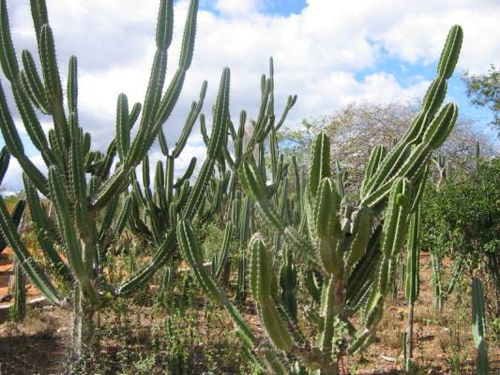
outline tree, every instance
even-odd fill
[[[495,158],[491,160],[479,160],[477,169],[472,172],[454,173],[453,179],[446,179],[439,190],[429,184],[423,199],[423,241],[432,249],[438,246],[440,242],[446,244],[443,255],[447,255],[456,261],[461,259],[465,261],[466,270],[472,273],[480,268],[487,271],[493,282],[497,301],[496,314],[500,313],[500,241],[498,237],[500,226],[500,158]]]
[[[352,103],[334,112],[332,115],[310,120],[303,120],[302,127],[296,130],[289,129],[281,136],[281,143],[284,151],[296,156],[300,166],[305,166],[309,164],[309,156],[313,137],[321,131],[330,137],[331,141],[332,161],[338,159],[343,169],[350,171],[345,185],[349,193],[356,191],[363,177],[363,172],[369,157],[369,151],[377,145],[382,145],[388,148],[401,137],[408,125],[415,117],[419,110],[418,106],[405,103],[376,104],[370,103]],[[469,164],[475,152],[477,142],[480,143],[482,156],[488,157],[493,154],[493,147],[489,139],[476,131],[471,120],[462,118],[457,121],[455,128],[441,148],[441,151],[452,165],[462,167],[471,171],[476,164]]]
[[[467,87],[466,94],[474,105],[486,107],[490,109],[493,112],[494,118],[491,125],[497,128],[500,135],[500,69],[496,68],[492,63],[486,74],[472,75],[467,71],[463,72],[462,79]]]

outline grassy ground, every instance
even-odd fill
[[[234,335],[232,324],[223,310],[200,294],[198,289],[188,277],[189,273],[184,273],[170,297],[160,301],[156,290],[152,288],[143,291],[132,300],[122,300],[98,315],[99,331],[99,345],[94,355],[78,365],[67,360],[67,350],[69,346],[69,312],[56,308],[46,307],[28,310],[28,317],[23,323],[5,322],[0,325],[0,359],[2,375],[21,374],[150,374],[251,374],[256,372],[243,357],[239,344]],[[419,367],[418,374],[473,374],[475,351],[472,343],[470,301],[467,283],[463,283],[441,312],[434,310],[430,279],[431,275],[428,256],[424,253],[421,259],[421,292],[415,315],[415,360]],[[406,329],[406,306],[403,292],[399,291],[396,298],[388,300],[377,340],[363,355],[348,359],[344,364],[345,370],[351,374],[402,374],[402,354],[401,335]],[[490,333],[490,361],[493,374],[500,374],[500,346]],[[265,335],[256,316],[253,304],[249,301],[239,307],[261,337]]]

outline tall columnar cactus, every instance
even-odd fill
[[[175,218],[181,211],[188,200],[189,182],[196,167],[197,159],[193,156],[185,172],[181,177],[174,181],[175,160],[180,156],[184,148],[201,111],[207,88],[207,82],[204,82],[201,89],[199,101],[192,103],[191,109],[186,119],[184,127],[176,143],[174,149],[170,150],[162,130],[158,136],[160,148],[165,159],[165,166],[161,159],[156,164],[153,190],[151,186],[149,159],[146,155],[142,161],[142,188],[134,173],[133,188],[131,198],[131,214],[129,222],[131,229],[137,234],[145,236],[155,243],[162,243],[166,233],[175,225]]]
[[[226,308],[238,328],[238,335],[247,350],[254,354],[257,361],[265,362],[272,371],[280,374],[288,371],[281,360],[286,357],[300,358],[306,366],[323,374],[339,374],[339,361],[345,356],[361,351],[372,342],[383,314],[384,302],[394,277],[396,257],[400,254],[406,235],[410,214],[416,210],[422,195],[422,186],[431,152],[440,147],[452,129],[457,118],[457,106],[449,103],[439,111],[445,96],[447,79],[451,76],[459,55],[462,39],[462,29],[455,25],[450,32],[437,69],[437,77],[425,95],[421,109],[403,137],[389,152],[378,146],[372,152],[361,188],[359,204],[355,205],[341,198],[341,193],[330,173],[330,146],[328,137],[321,133],[315,139],[308,185],[302,197],[306,226],[303,232],[285,221],[277,208],[276,202],[269,198],[269,188],[257,162],[251,158],[243,162],[239,172],[241,182],[246,192],[255,202],[262,216],[272,228],[280,234],[291,249],[305,260],[311,270],[323,279],[322,283],[310,283],[311,289],[318,289],[320,304],[319,312],[311,314],[311,320],[315,322],[318,334],[316,343],[308,342],[301,334],[299,328],[284,311],[278,298],[271,251],[261,234],[255,234],[249,244],[252,253],[250,282],[252,294],[257,302],[259,315],[273,345],[269,346],[257,340],[247,324],[202,266],[204,258],[188,219],[178,223],[178,233],[181,249],[185,259],[191,264],[198,280],[206,291]],[[351,320],[359,311],[360,316],[358,328]]]
[[[26,315],[26,302],[27,304],[26,295],[26,290],[25,279],[23,271],[19,262],[16,258],[14,261],[14,303],[12,307],[12,315],[15,321],[23,321]]]
[[[4,91],[0,85],[0,128],[8,150],[22,167],[26,195],[39,244],[48,261],[57,272],[56,277],[70,289],[74,287],[74,297],[71,303],[74,309],[74,351],[78,356],[92,339],[92,314],[103,305],[101,295],[106,292],[125,296],[148,281],[154,272],[164,264],[175,248],[175,236],[170,235],[160,241],[155,255],[148,266],[116,289],[107,284],[103,268],[107,233],[120,234],[130,210],[130,203],[126,200],[121,213],[116,209],[120,194],[127,189],[137,166],[144,158],[175,106],[192,60],[196,27],[198,0],[191,0],[185,26],[179,62],[176,72],[165,90],[167,52],[172,40],[173,28],[173,0],[161,0],[156,29],[156,50],[144,102],[129,109],[127,95],[119,94],[117,106],[116,134],[110,143],[105,154],[91,150],[91,135],[83,130],[79,122],[78,105],[77,59],[73,55],[69,61],[67,85],[63,88],[59,72],[53,34],[48,18],[45,0],[31,0],[31,9],[36,35],[41,71],[40,75],[34,58],[28,50],[23,51],[19,62],[11,38],[6,0],[0,0],[0,62],[5,76],[10,84],[16,106],[32,143],[39,150],[48,170],[48,176],[44,175],[27,156],[7,103]],[[32,256],[17,234],[15,226],[2,201],[0,201],[0,228],[32,283],[53,303],[64,305],[62,293]],[[209,161],[200,174],[199,183],[195,184],[184,211],[188,218],[195,211],[205,185],[204,174],[210,173],[211,166]],[[54,127],[46,135],[37,116],[37,111],[52,116]],[[221,125],[213,127],[215,132],[224,133],[225,108],[222,104],[215,109]],[[44,195],[51,201],[55,210],[55,220],[48,216],[38,194]],[[210,157],[219,151],[222,137],[215,133],[208,152]],[[131,130],[137,121],[138,128],[136,135],[132,138]],[[224,71],[224,85],[229,83],[229,71]],[[219,95],[228,96],[228,87],[223,86]],[[104,220],[100,220],[99,212],[105,210]],[[112,171],[116,154],[119,160]]]
[[[419,265],[420,253],[419,242],[420,220],[420,204],[416,206],[415,211],[411,214],[406,256],[406,278],[405,282],[406,286],[405,291],[406,300],[408,301],[408,324],[406,337],[407,341],[405,351],[405,367],[407,371],[411,371],[413,356],[413,331],[414,305],[418,297],[420,284],[419,271]],[[426,179],[423,179],[423,185]]]
[[[485,339],[486,331],[486,313],[483,289],[480,280],[474,278],[472,282],[472,327],[474,343],[477,350],[476,365],[476,373],[479,375],[489,375],[488,347]]]
[[[253,132],[248,136],[248,124],[246,112],[242,111],[239,117],[239,124],[237,129],[228,116],[227,131],[223,133],[220,145],[222,152],[212,159],[213,165],[211,170],[203,175],[206,180],[206,194],[200,201],[196,216],[197,224],[211,221],[237,229],[225,233],[226,244],[233,239],[240,243],[237,257],[229,257],[228,246],[223,247],[220,257],[214,258],[212,266],[215,273],[221,278],[223,268],[227,271],[231,265],[229,259],[236,259],[238,271],[238,299],[245,300],[247,293],[248,256],[247,247],[250,236],[250,230],[254,219],[250,200],[241,196],[242,191],[238,172],[245,160],[256,160],[263,178],[271,177],[272,184],[268,190],[270,199],[284,198],[286,191],[282,189],[287,169],[279,150],[276,132],[282,125],[289,111],[296,101],[296,97],[289,96],[279,121],[275,121],[274,84],[274,66],[271,58],[269,79],[262,75],[261,102],[257,120],[252,122]],[[154,242],[160,242],[175,226],[177,216],[181,215],[190,193],[190,182],[197,160],[193,158],[184,175],[174,182],[173,172],[175,160],[182,150],[200,111],[206,88],[202,87],[200,102],[192,104],[192,109],[186,120],[184,128],[174,150],[170,151],[161,133],[159,135],[160,144],[165,160],[165,168],[162,161],[158,161],[154,174],[150,172],[149,161],[146,157],[142,164],[142,188],[138,178],[133,181],[132,203],[129,221],[130,228],[136,233]],[[213,141],[207,132],[207,123],[205,115],[200,114],[200,124],[204,142],[209,149]],[[269,163],[265,158],[270,154]]]

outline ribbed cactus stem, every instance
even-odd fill
[[[23,271],[21,266],[16,258],[14,258],[14,276],[15,280],[14,295],[14,302],[13,309],[14,319],[17,321],[23,321],[26,315],[26,292],[25,279]]]
[[[486,312],[483,288],[479,279],[474,278],[472,282],[472,328],[474,343],[477,351],[476,364],[476,373],[479,375],[489,375],[488,345],[485,339],[486,331]]]
[[[418,296],[419,288],[419,236],[420,214],[420,206],[417,206],[416,210],[412,213],[410,221],[410,229],[408,235],[408,242],[406,255],[407,259],[406,266],[406,288],[405,293],[408,304],[408,322],[406,340],[407,338],[406,348],[405,367],[407,371],[411,370],[413,358],[413,331],[414,309],[415,303]]]

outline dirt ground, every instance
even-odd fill
[[[415,309],[415,345],[414,358],[420,369],[419,374],[475,374],[474,365],[475,351],[472,340],[470,317],[468,306],[457,310],[457,304],[452,301],[447,302],[442,312],[434,310],[431,286],[431,274],[428,255],[424,253],[421,258],[421,285],[420,298]],[[49,306],[29,307],[26,320],[19,324],[0,318],[0,375],[61,374],[68,368],[67,355],[69,344],[69,312],[61,309]],[[406,329],[407,321],[404,291],[399,291],[396,299],[389,299],[386,305],[386,313],[380,327],[377,341],[360,357],[349,358],[343,367],[351,374],[403,374],[402,365],[401,335]],[[10,256],[7,252],[0,255],[0,297],[6,293],[10,272]],[[491,374],[500,374],[500,348],[490,344],[489,353]],[[199,321],[198,331],[206,331],[206,345],[210,346],[210,337],[214,337],[208,326],[203,327],[203,321]],[[141,318],[137,324],[142,326],[134,329],[148,331],[152,322]],[[38,292],[28,285],[30,298],[36,297]],[[115,348],[111,346],[101,354],[110,356]],[[256,316],[248,316],[253,324],[259,324]],[[238,370],[224,370],[223,374],[236,374]],[[232,325],[227,318],[227,326]],[[230,335],[229,330],[222,334]],[[463,301],[469,301],[467,295]],[[2,305],[10,303],[5,301]]]

